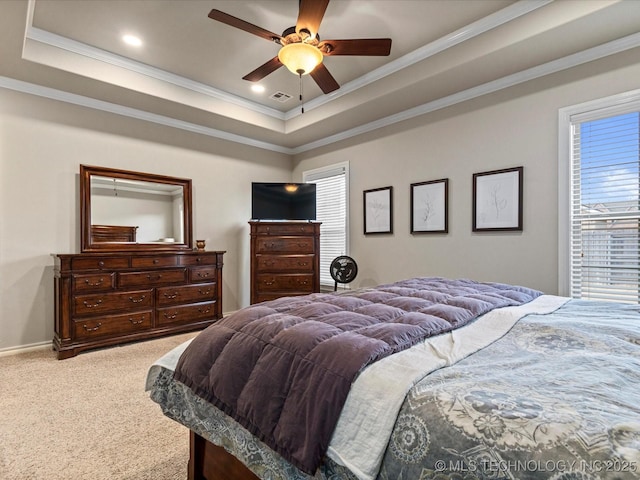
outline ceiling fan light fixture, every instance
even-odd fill
[[[317,47],[304,43],[291,43],[282,47],[278,53],[278,57],[281,63],[285,65],[291,72],[297,75],[302,75],[309,74],[318,65],[322,62],[323,57],[322,53]]]

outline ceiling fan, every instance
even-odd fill
[[[301,76],[309,73],[325,94],[337,90],[340,86],[322,62],[324,56],[343,55],[372,56],[386,56],[390,54],[392,40],[388,38],[333,40],[320,40],[318,29],[330,0],[300,0],[298,17],[295,26],[289,27],[280,35],[274,33],[235,17],[215,9],[211,10],[208,17],[212,19],[245,31],[281,45],[278,55],[248,74],[242,79],[254,82],[259,81],[284,65],[295,74]]]

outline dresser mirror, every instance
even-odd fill
[[[160,175],[81,165],[80,170],[81,223],[81,252],[108,251],[132,251],[139,250],[166,251],[192,249],[192,199],[191,180]]]

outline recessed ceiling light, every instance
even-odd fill
[[[256,93],[262,93],[265,91],[265,87],[261,85],[255,84],[251,86],[252,91]]]
[[[138,37],[133,35],[128,34],[123,35],[122,39],[127,45],[138,47],[142,45],[142,40]]]

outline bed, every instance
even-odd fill
[[[588,302],[547,295],[519,286],[437,278],[418,278],[349,292],[280,299],[249,307],[227,317],[192,340],[167,353],[150,367],[145,386],[165,414],[191,430],[190,479],[271,479],[382,480],[455,478],[466,479],[640,479],[640,313],[637,305]],[[324,320],[335,326],[336,305],[351,313],[350,322],[366,317],[366,328],[393,346],[382,353],[378,345],[350,379],[344,400],[335,390],[329,396],[306,385],[320,406],[338,401],[338,417],[332,421],[333,404],[327,417],[329,436],[311,430],[304,439],[320,450],[319,462],[310,464],[285,449],[263,429],[281,430],[281,425],[263,427],[264,418],[272,416],[273,400],[282,394],[269,384],[269,395],[251,395],[255,402],[240,412],[225,403],[224,394],[205,392],[204,384],[218,385],[215,372],[196,370],[195,379],[183,377],[190,358],[213,357],[204,363],[223,365],[234,379],[246,376],[236,356],[221,360],[219,337],[239,338],[233,332],[261,326],[260,334],[251,329],[251,338],[262,338],[276,326],[305,325],[296,319],[304,312],[313,325]],[[318,422],[303,407],[299,424]],[[381,324],[389,324],[402,335],[391,337]],[[234,354],[252,357],[252,353],[240,352],[234,347]],[[260,379],[273,374],[268,371],[259,372]],[[288,378],[283,385],[296,389]],[[249,365],[261,364],[257,356]],[[430,317],[447,318],[444,323]],[[356,322],[356,331],[364,327]]]

